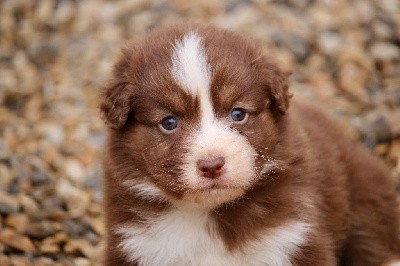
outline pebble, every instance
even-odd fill
[[[400,57],[400,48],[394,44],[393,44],[385,42],[383,43],[376,43],[372,45],[371,49],[371,53],[374,58],[378,60],[388,60],[399,59]]]
[[[80,257],[75,259],[74,258],[73,265],[74,266],[88,266],[92,265],[90,261],[89,260],[85,258]]]
[[[35,200],[31,197],[29,195],[21,194],[19,196],[19,201],[22,208],[24,212],[25,212],[28,214],[34,214],[38,212],[39,211],[39,207]]]
[[[15,231],[8,228],[7,228],[0,232],[0,242],[10,247],[20,251],[27,252],[31,252],[35,251],[35,248],[31,240],[27,237],[18,233]]]
[[[14,179],[13,175],[11,171],[5,164],[1,163],[0,164],[0,187],[4,187],[3,188],[9,187],[9,186]],[[1,150],[1,146],[0,148]]]
[[[388,153],[388,157],[392,162],[393,163],[400,167],[400,140],[395,140],[392,144]]]
[[[13,266],[34,266],[32,262],[29,258],[23,256],[17,255],[12,255],[10,259],[10,265]]]
[[[57,195],[64,200],[72,216],[78,217],[84,214],[90,202],[90,196],[84,191],[72,185],[68,181],[64,180],[60,180],[57,185],[56,190]]]
[[[83,239],[70,239],[64,247],[64,251],[68,254],[83,254],[85,249],[86,250],[90,248],[91,247],[92,247],[90,243],[87,240]]]
[[[60,252],[60,248],[59,245],[56,244],[42,243],[39,247],[40,252],[48,254],[54,253],[58,253]]]
[[[10,195],[4,191],[0,190],[0,213],[3,214],[9,214],[14,213],[18,211],[20,206],[19,205],[18,199],[16,196]]]
[[[3,254],[0,254],[0,265],[5,266],[9,266],[10,264],[10,258]]]
[[[41,257],[39,258],[34,260],[34,266],[52,266],[57,265],[53,259],[45,257]]]
[[[56,222],[44,221],[40,221],[38,222],[33,222],[29,223],[26,229],[26,234],[32,238],[37,239],[42,239],[48,236],[53,235],[57,232],[61,230],[62,228],[61,224],[60,224]]]
[[[83,183],[85,179],[87,174],[86,171],[83,166],[78,160],[74,159],[70,159],[65,162],[65,171],[68,178],[73,182],[79,184]]]
[[[101,236],[105,235],[105,230],[104,221],[102,217],[97,218],[91,219],[90,224],[91,228],[99,235]]]
[[[24,213],[14,213],[16,214],[12,214],[7,217],[5,222],[6,226],[12,227],[13,228],[19,233],[24,233],[26,229],[29,222],[29,220],[28,216]]]

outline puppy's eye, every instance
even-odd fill
[[[173,116],[168,116],[164,118],[163,119],[161,122],[160,127],[163,132],[169,133],[175,129],[177,128],[178,124],[177,118]]]
[[[230,117],[233,121],[241,123],[245,123],[248,117],[248,114],[244,109],[240,108],[233,108],[230,113]]]

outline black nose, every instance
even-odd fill
[[[223,167],[225,163],[225,159],[222,157],[218,157],[210,160],[200,160],[197,162],[197,166],[202,176],[208,178],[215,179],[213,178],[218,178],[221,174],[223,170]]]

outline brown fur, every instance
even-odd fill
[[[359,145],[345,138],[335,122],[322,111],[301,102],[293,101],[289,109],[288,76],[262,54],[256,44],[230,32],[202,26],[181,26],[150,34],[143,42],[131,44],[124,49],[115,67],[113,77],[105,87],[100,108],[104,119],[110,128],[106,156],[104,162],[104,188],[108,238],[106,253],[106,265],[129,265],[118,247],[120,240],[113,230],[117,224],[140,224],[171,209],[171,202],[145,200],[130,192],[122,185],[125,180],[150,181],[157,185],[171,198],[181,199],[187,189],[180,179],[180,170],[176,167],[185,151],[184,140],[198,125],[198,101],[179,89],[167,70],[171,63],[171,42],[182,37],[189,29],[194,28],[204,37],[205,51],[212,67],[211,95],[216,114],[222,117],[238,102],[249,106],[251,117],[246,125],[236,125],[235,129],[245,136],[257,152],[256,167],[260,168],[267,157],[279,161],[279,166],[261,178],[239,199],[221,205],[212,210],[212,217],[217,226],[217,232],[231,252],[237,252],[268,229],[283,225],[288,221],[307,218],[314,226],[306,244],[292,259],[293,265],[379,265],[398,258],[400,253],[399,224],[394,188],[390,180],[387,168],[380,161]],[[178,114],[182,119],[180,131],[173,135],[163,135],[157,126],[167,114]]]

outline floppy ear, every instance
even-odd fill
[[[132,108],[135,92],[137,85],[135,81],[135,77],[136,75],[135,70],[137,66],[132,58],[132,50],[127,48],[123,50],[121,55],[114,67],[113,76],[105,85],[102,90],[100,102],[100,110],[101,116],[107,126],[113,129],[118,129],[124,126],[133,107]]]
[[[289,91],[289,87],[288,78],[291,74],[291,72],[286,72],[282,70],[271,60],[267,58],[263,57],[253,63],[258,66],[260,73],[262,85],[268,90],[269,95],[271,102],[271,107],[276,110],[283,114],[286,112],[289,106],[289,100],[293,96]]]

